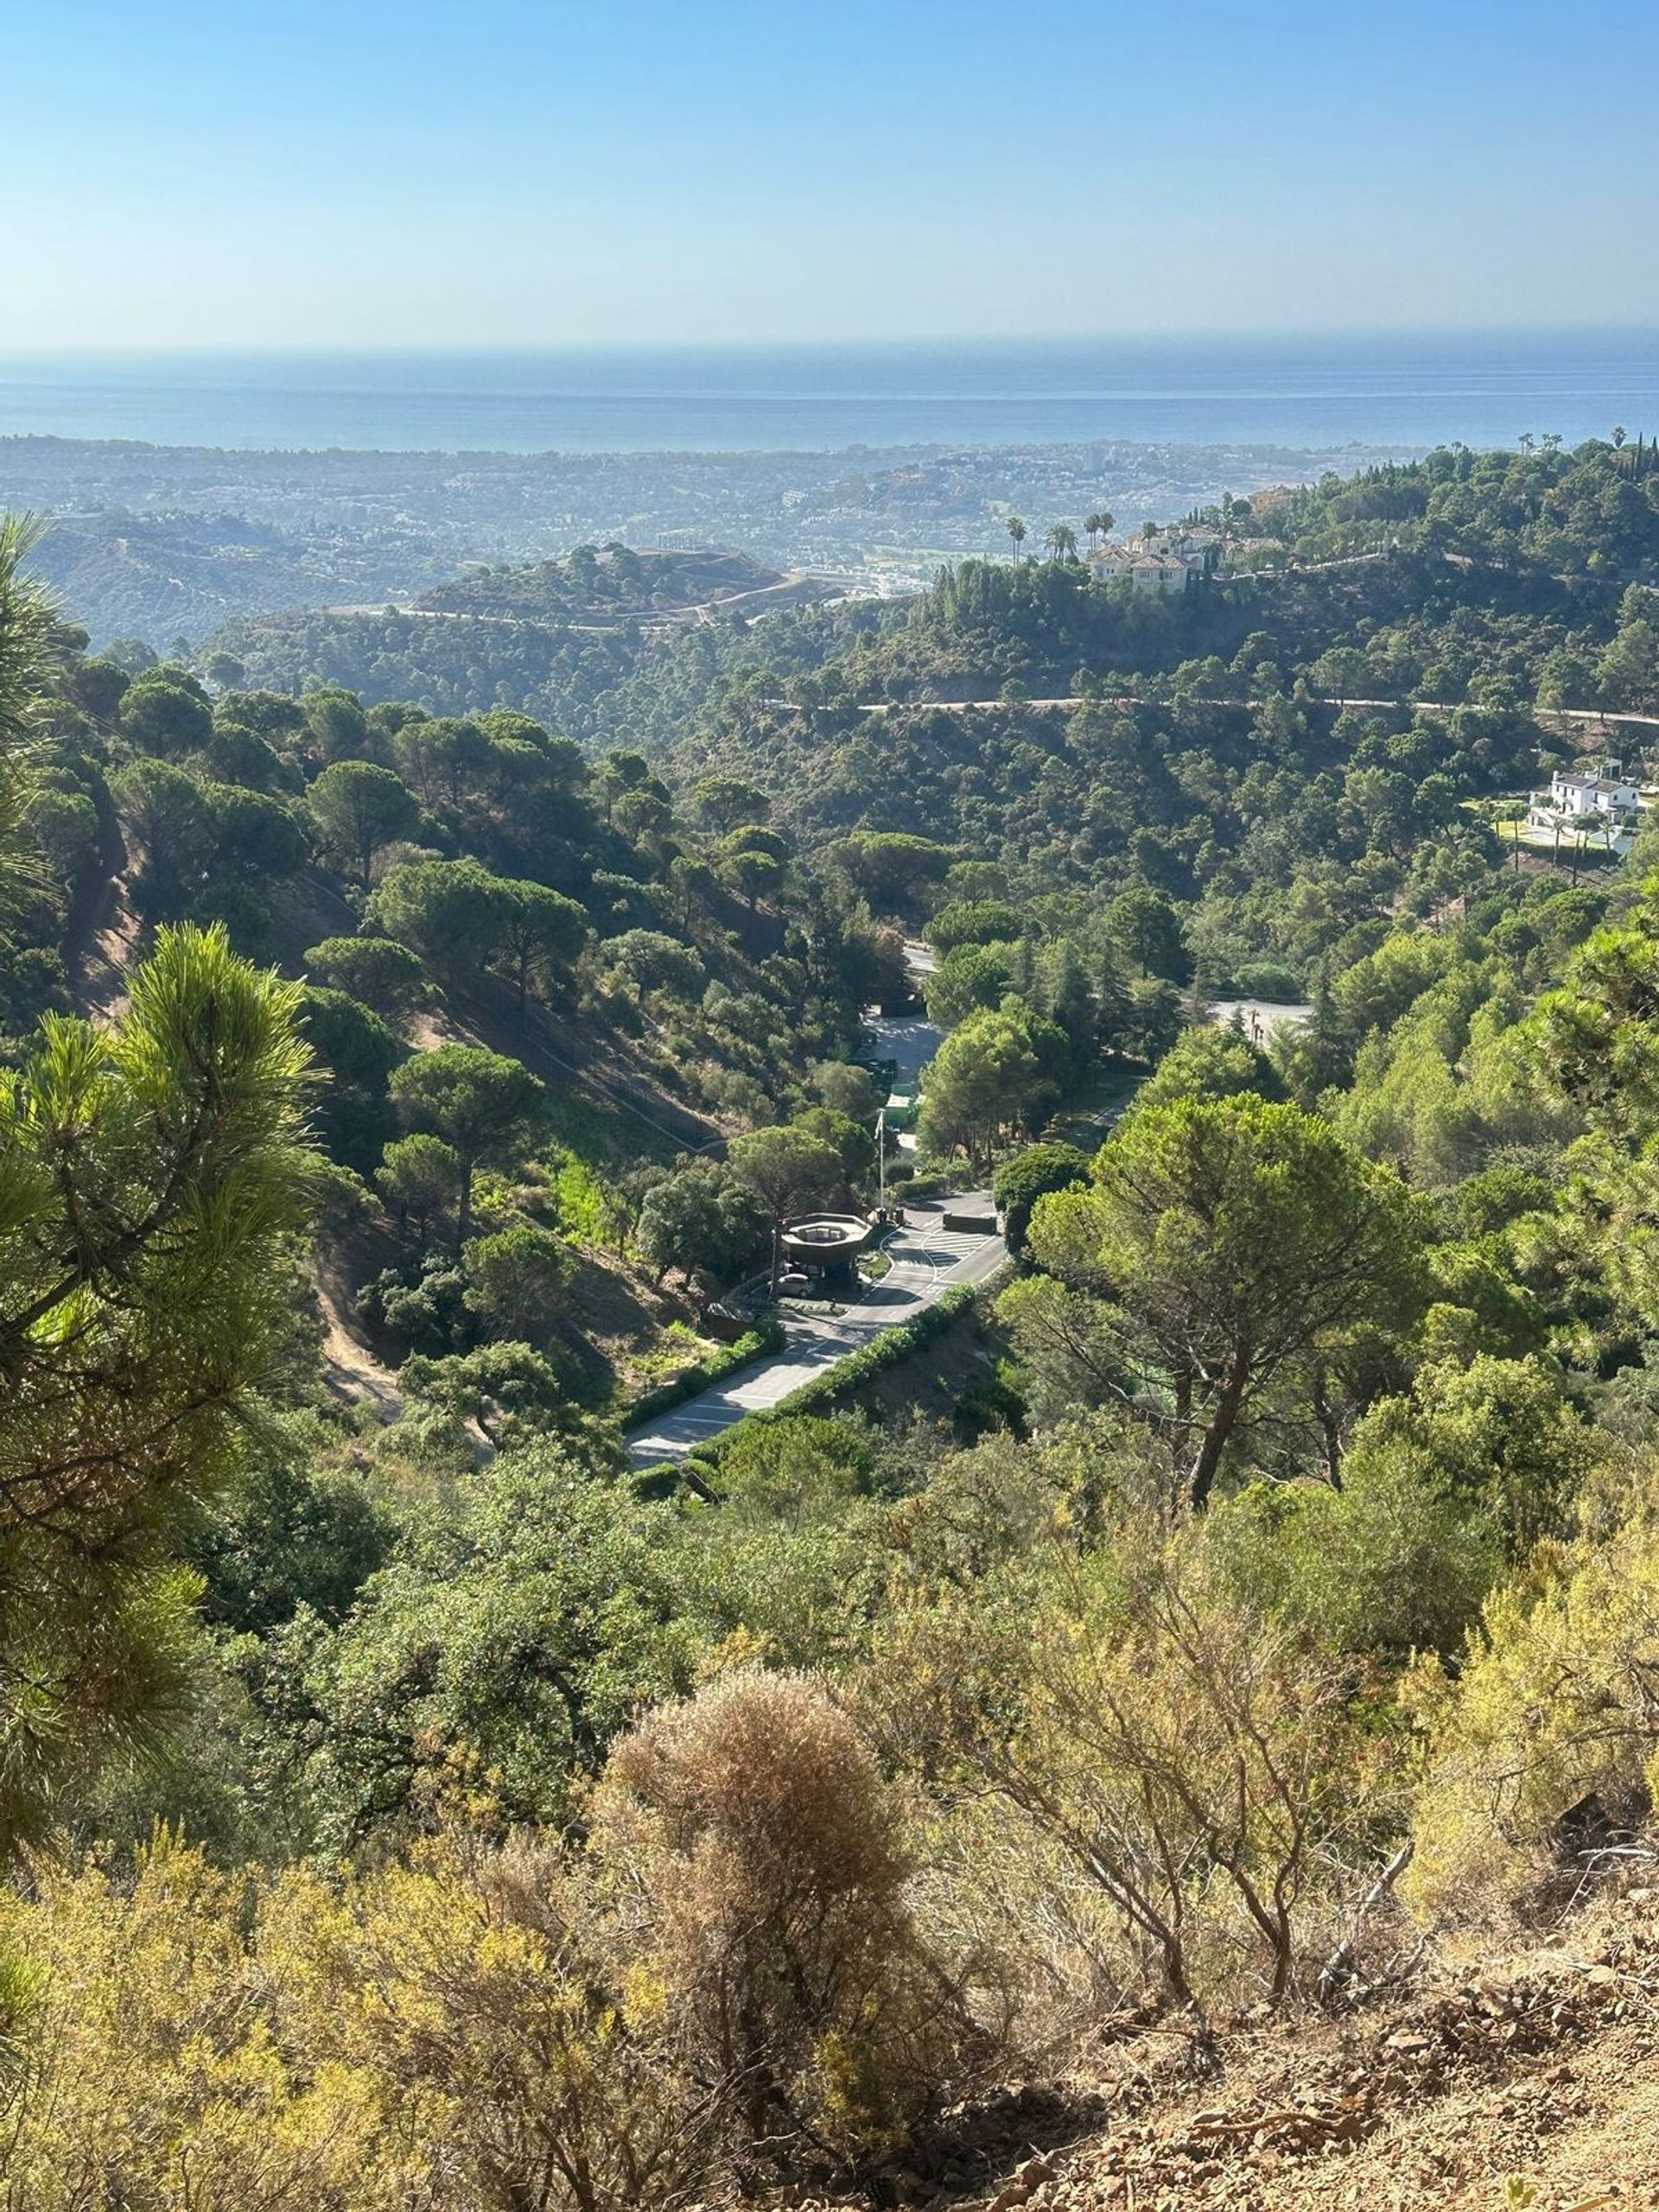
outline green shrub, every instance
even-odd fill
[[[951,1287],[911,1321],[880,1332],[871,1343],[838,1361],[770,1408],[750,1414],[691,1454],[690,1462],[716,1466],[734,1440],[756,1423],[768,1423],[807,1413],[827,1410],[846,1393],[906,1361],[927,1343],[944,1332],[975,1300],[979,1286],[961,1283]]]
[[[670,1381],[637,1396],[623,1407],[620,1418],[624,1427],[632,1427],[659,1416],[752,1363],[782,1351],[785,1338],[781,1324],[770,1316],[730,1344],[686,1367]]]
[[[1272,961],[1258,961],[1240,964],[1233,978],[1238,995],[1277,1004],[1296,1003],[1303,997],[1300,979],[1290,969]]]

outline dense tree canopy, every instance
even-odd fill
[[[1404,1326],[1424,1296],[1419,1268],[1422,1231],[1408,1194],[1394,1177],[1353,1155],[1317,1117],[1250,1096],[1144,1108],[1128,1117],[1097,1158],[1093,1186],[1040,1200],[1032,1222],[1031,1243],[1039,1262],[1109,1300],[1119,1354],[1135,1389],[1167,1390],[1173,1421],[1193,1445],[1187,1479],[1193,1503],[1205,1503],[1233,1433],[1294,1363],[1316,1359],[1332,1336],[1363,1322]]]

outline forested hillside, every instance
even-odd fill
[[[995,863],[1001,890],[1021,906],[1057,900],[1047,924],[1124,893],[1173,901],[1179,915],[1157,970],[1224,992],[1244,966],[1268,961],[1310,990],[1328,958],[1342,966],[1385,933],[1401,909],[1430,912],[1484,878],[1499,855],[1493,830],[1549,764],[1599,744],[1615,754],[1642,741],[1593,722],[1596,711],[1659,715],[1659,602],[1639,573],[1659,557],[1659,493],[1643,447],[1503,456],[1446,454],[1346,482],[1332,478],[1256,515],[1243,500],[1194,520],[1225,534],[1221,575],[1205,588],[1149,594],[1096,579],[1078,558],[964,565],[918,599],[833,645],[819,665],[711,693],[702,728],[675,758],[754,780],[791,829],[878,880],[889,838],[912,836]],[[1278,518],[1289,567],[1241,570]],[[1587,535],[1605,512],[1618,563],[1595,556]],[[1368,514],[1386,505],[1392,517],[1386,550],[1373,549]]]
[[[798,579],[787,583],[737,556],[634,556],[620,548],[588,564],[581,549],[564,562],[476,572],[426,594],[414,607],[381,612],[321,610],[231,623],[214,633],[196,658],[204,668],[226,670],[238,684],[297,691],[315,683],[340,684],[372,703],[408,701],[435,714],[474,712],[489,703],[538,716],[591,746],[613,740],[660,752],[699,722],[712,698],[759,677],[763,666],[816,666],[835,639],[880,618],[874,607],[813,615],[809,607],[822,588]],[[750,626],[764,613],[765,655],[750,643]]]
[[[1389,2185],[1424,2208],[1472,2174],[1483,2083],[1551,2142],[1589,2051],[1650,2052],[1655,1665],[1659,1665],[1659,838],[1522,839],[1525,797],[1556,765],[1644,753],[1659,681],[1649,588],[1658,491],[1645,439],[1501,457],[1459,454],[1199,519],[1226,547],[1214,578],[1166,594],[1096,580],[1076,554],[963,565],[901,608],[807,610],[652,642],[537,625],[528,715],[468,653],[493,618],[373,617],[353,683],[304,626],[139,672],[87,652],[0,539],[0,877],[6,920],[0,1147],[0,2077],[6,2183],[19,2204],[605,2211],[765,2196],[869,2202],[1335,2204],[1346,2156],[1376,2191],[1403,2113],[1465,2115]],[[803,1211],[867,1211],[886,1196],[991,1189],[1009,1262],[907,1366],[825,1368],[805,1406],[745,1419],[641,1477],[622,1440],[639,1412],[776,1349],[778,1236]],[[888,1078],[860,1017],[920,989],[931,1029],[912,1149],[878,1117]]]
[[[777,587],[782,577],[742,555],[728,552],[639,552],[614,542],[603,547],[581,546],[564,558],[521,567],[503,563],[474,569],[453,582],[435,586],[423,594],[419,604],[437,611],[488,613],[518,619],[640,618],[697,608]]]

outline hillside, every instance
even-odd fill
[[[1628,1901],[1601,1905],[1539,1942],[1438,1961],[1413,1986],[1289,2031],[1270,2024],[1239,2025],[1200,2055],[1179,2035],[1113,2036],[1089,2072],[1064,2084],[1034,2086],[964,2114],[917,2160],[903,2202],[1045,2212],[1117,2212],[1131,2205],[1191,2212],[1608,2212],[1650,2205],[1659,2195],[1659,1947],[1645,1891]]]
[[[384,541],[361,542],[227,512],[219,513],[72,515],[59,519],[34,555],[34,567],[99,639],[139,639],[161,650],[180,637],[196,641],[238,617],[343,601],[378,602],[403,594],[442,572],[443,563]]]
[[[617,741],[660,753],[701,723],[711,698],[754,678],[764,666],[816,666],[854,626],[882,619],[881,610],[817,607],[830,588],[810,578],[782,577],[737,556],[713,556],[680,566],[679,556],[662,556],[656,576],[665,598],[655,607],[642,607],[644,590],[610,596],[588,580],[584,562],[477,572],[412,605],[377,611],[338,607],[255,617],[224,625],[200,649],[200,663],[229,665],[238,685],[295,691],[315,681],[343,685],[371,702],[409,700],[435,715],[474,712],[481,700],[528,714],[592,746]],[[610,578],[613,570],[594,557],[594,575]],[[710,587],[713,598],[685,597]]]
[[[405,704],[385,714],[340,690],[314,693],[304,705],[270,692],[207,691],[182,668],[156,667],[134,680],[66,640],[56,714],[63,743],[41,809],[63,888],[29,911],[30,953],[10,974],[3,1018],[15,1033],[49,1007],[115,1015],[159,932],[182,924],[227,927],[238,945],[304,984],[304,1027],[327,1075],[315,1122],[338,1176],[315,1261],[332,1372],[349,1395],[393,1400],[381,1370],[451,1363],[482,1360],[512,1398],[515,1422],[568,1420],[608,1407],[711,1350],[696,1324],[718,1288],[761,1255],[753,1208],[713,1171],[710,1155],[784,1096],[803,1107],[812,1064],[852,1046],[861,972],[872,973],[873,931],[829,921],[752,802],[676,805],[638,754],[619,754],[593,775],[573,745],[512,713],[445,723]],[[539,1296],[485,1311],[460,1262],[473,1197],[457,1202],[457,1161],[440,1139],[435,1176],[420,1148],[435,1134],[423,1109],[399,1106],[400,1084],[442,1052],[481,1071],[508,1070],[520,1101],[484,1149],[478,1217],[486,1232],[531,1240],[549,1275]],[[670,1236],[654,1268],[642,1263],[632,1235],[643,1200],[686,1158],[702,1158],[713,1224]],[[800,925],[810,916],[822,951],[808,982]]]
[[[1185,590],[1148,593],[1096,575],[1078,557],[966,565],[943,573],[930,591],[857,627],[817,623],[810,659],[709,690],[696,729],[671,757],[682,774],[713,765],[760,788],[798,837],[830,846],[873,897],[895,870],[938,868],[970,855],[995,867],[987,887],[1019,905],[1058,898],[1091,907],[1139,890],[1174,901],[1192,960],[1160,970],[1178,983],[1194,971],[1223,996],[1240,963],[1268,962],[1307,990],[1322,957],[1392,912],[1414,861],[1433,845],[1446,882],[1514,819],[1549,760],[1638,742],[1593,727],[1596,710],[1659,714],[1659,509],[1646,447],[1486,456],[1447,454],[1262,502],[1233,501],[1198,518],[1224,548],[1216,576]],[[934,860],[901,841],[920,837],[939,850]]]
[[[753,594],[786,594],[777,603],[814,595],[814,587],[805,579],[789,580],[740,553],[715,551],[639,551],[615,543],[599,547],[583,546],[564,557],[519,567],[503,565],[472,570],[459,579],[428,589],[416,604],[435,613],[485,614],[531,621],[574,622],[601,619],[643,620],[747,601]]]
[[[204,664],[223,655],[240,687],[296,693],[313,682],[346,687],[371,705],[405,701],[439,715],[474,713],[482,701],[528,714],[580,739],[590,736],[608,698],[627,682],[653,649],[622,626],[608,624],[582,631],[569,624],[391,608],[381,613],[323,609],[259,615],[226,624],[207,639],[200,657]]]
[[[194,645],[232,615],[308,606],[384,606],[477,563],[530,563],[620,535],[634,544],[727,546],[772,570],[924,579],[939,557],[990,554],[1006,543],[1001,520],[1010,506],[1047,515],[1110,505],[1127,527],[1258,486],[1312,479],[1384,456],[1375,448],[1301,452],[1268,446],[1096,444],[747,454],[241,450],[118,440],[0,435],[0,505],[57,518],[36,563],[62,589],[67,614],[99,643],[136,635],[159,651],[181,634]]]
[[[1659,694],[1645,519],[1655,485],[1597,442],[1578,453],[1432,460],[1387,488],[1404,542],[1315,558],[1360,487],[1322,486],[1265,566],[1253,508],[1211,580],[1170,595],[1096,577],[1063,533],[1047,559],[963,563],[912,603],[637,620],[575,561],[527,582],[563,610],[263,619],[237,656],[134,667],[89,654],[20,570],[27,531],[0,531],[0,709],[35,745],[0,757],[0,1824],[21,1872],[0,1888],[0,2161],[18,2203],[73,2212],[80,2175],[124,2202],[315,2203],[326,2212],[671,2212],[688,2203],[1141,2212],[1575,2208],[1652,2198],[1658,2107],[1651,1885],[1659,1751],[1659,849],[1640,736]],[[803,1218],[988,1189],[1002,1273],[935,1300],[938,1336],[880,1329],[914,1284],[778,1275]],[[727,1378],[769,1357],[816,1370],[807,1400],[765,1409]],[[857,1299],[870,1327],[847,1368],[791,1317]],[[639,1470],[625,1439],[668,1406],[690,1424],[687,1461]],[[526,641],[518,676],[572,712],[556,727],[499,696]],[[935,1289],[954,1263],[945,1235],[899,1253]],[[314,680],[346,637],[365,690]]]

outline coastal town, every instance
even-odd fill
[[[1043,447],[921,446],[827,452],[697,454],[260,452],[0,436],[0,501],[54,518],[39,557],[42,574],[71,600],[98,644],[125,635],[194,644],[238,614],[405,600],[474,563],[547,559],[589,541],[683,550],[719,546],[781,570],[808,570],[871,597],[917,590],[945,563],[1006,551],[1007,516],[1078,516],[1109,505],[1120,541],[1095,550],[1100,568],[1127,570],[1144,591],[1185,587],[1191,554],[1146,526],[1232,495],[1247,498],[1416,449],[1136,443],[1115,438]]]

